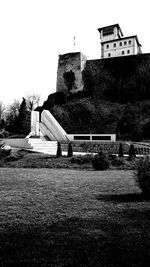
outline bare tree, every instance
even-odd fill
[[[26,98],[26,100],[27,108],[32,111],[33,110],[39,105],[40,99],[41,96],[35,93],[31,93],[33,94],[28,94]]]
[[[6,108],[2,101],[0,101],[0,119],[1,121],[4,117]]]

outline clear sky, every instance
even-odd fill
[[[149,28],[150,24],[149,20],[150,14],[150,0],[145,0],[141,1],[137,0],[80,0],[0,0],[0,100],[7,104],[13,102],[14,99],[20,99],[33,92],[41,95],[42,101],[46,100],[49,94],[55,92],[56,88],[56,80],[58,57],[59,54],[67,53],[73,51],[73,38],[76,37],[76,51],[82,51],[89,59],[100,58],[100,43],[99,34],[97,28],[117,23],[119,23],[122,30],[125,36],[134,35],[138,35],[139,40],[142,45],[142,53],[150,53],[150,32]]]

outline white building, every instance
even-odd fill
[[[119,25],[120,24],[115,24],[105,27],[99,28],[98,31],[100,32],[101,48],[101,58],[105,58],[116,57],[125,56],[134,55],[142,53],[141,50],[141,45],[139,42],[137,35],[130,36],[126,37],[124,37],[121,29]]]

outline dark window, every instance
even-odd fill
[[[130,50],[127,50],[127,54],[130,54]]]
[[[126,43],[128,42],[124,41],[124,45],[128,44]]]
[[[122,55],[124,55],[124,51],[122,51]]]
[[[122,42],[118,43],[121,45],[119,46],[122,46]]]
[[[111,136],[92,136],[92,140],[108,140],[106,141],[111,140]]]
[[[129,44],[131,44],[131,40],[129,40]]]
[[[105,36],[113,34],[114,32],[113,26],[109,27],[108,27],[104,29],[103,30],[103,36]]]
[[[111,53],[108,53],[108,57],[111,57]]]
[[[116,47],[116,43],[114,43],[114,47]]]
[[[109,45],[107,45],[106,47],[108,50],[109,46]]]
[[[90,136],[74,136],[74,140],[90,140]]]

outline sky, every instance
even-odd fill
[[[58,57],[61,54],[77,51],[83,52],[89,59],[100,58],[101,54],[100,40],[98,28],[118,23],[123,31],[124,36],[137,35],[142,46],[142,53],[150,53],[150,48],[149,13],[150,7],[149,0],[128,0],[124,1],[118,0],[30,0],[0,0],[0,100],[5,104],[11,104],[15,99],[20,100],[27,95],[38,94],[41,96],[41,103],[47,99],[48,95],[56,91],[56,84]],[[74,45],[74,35],[75,37],[75,48]]]

